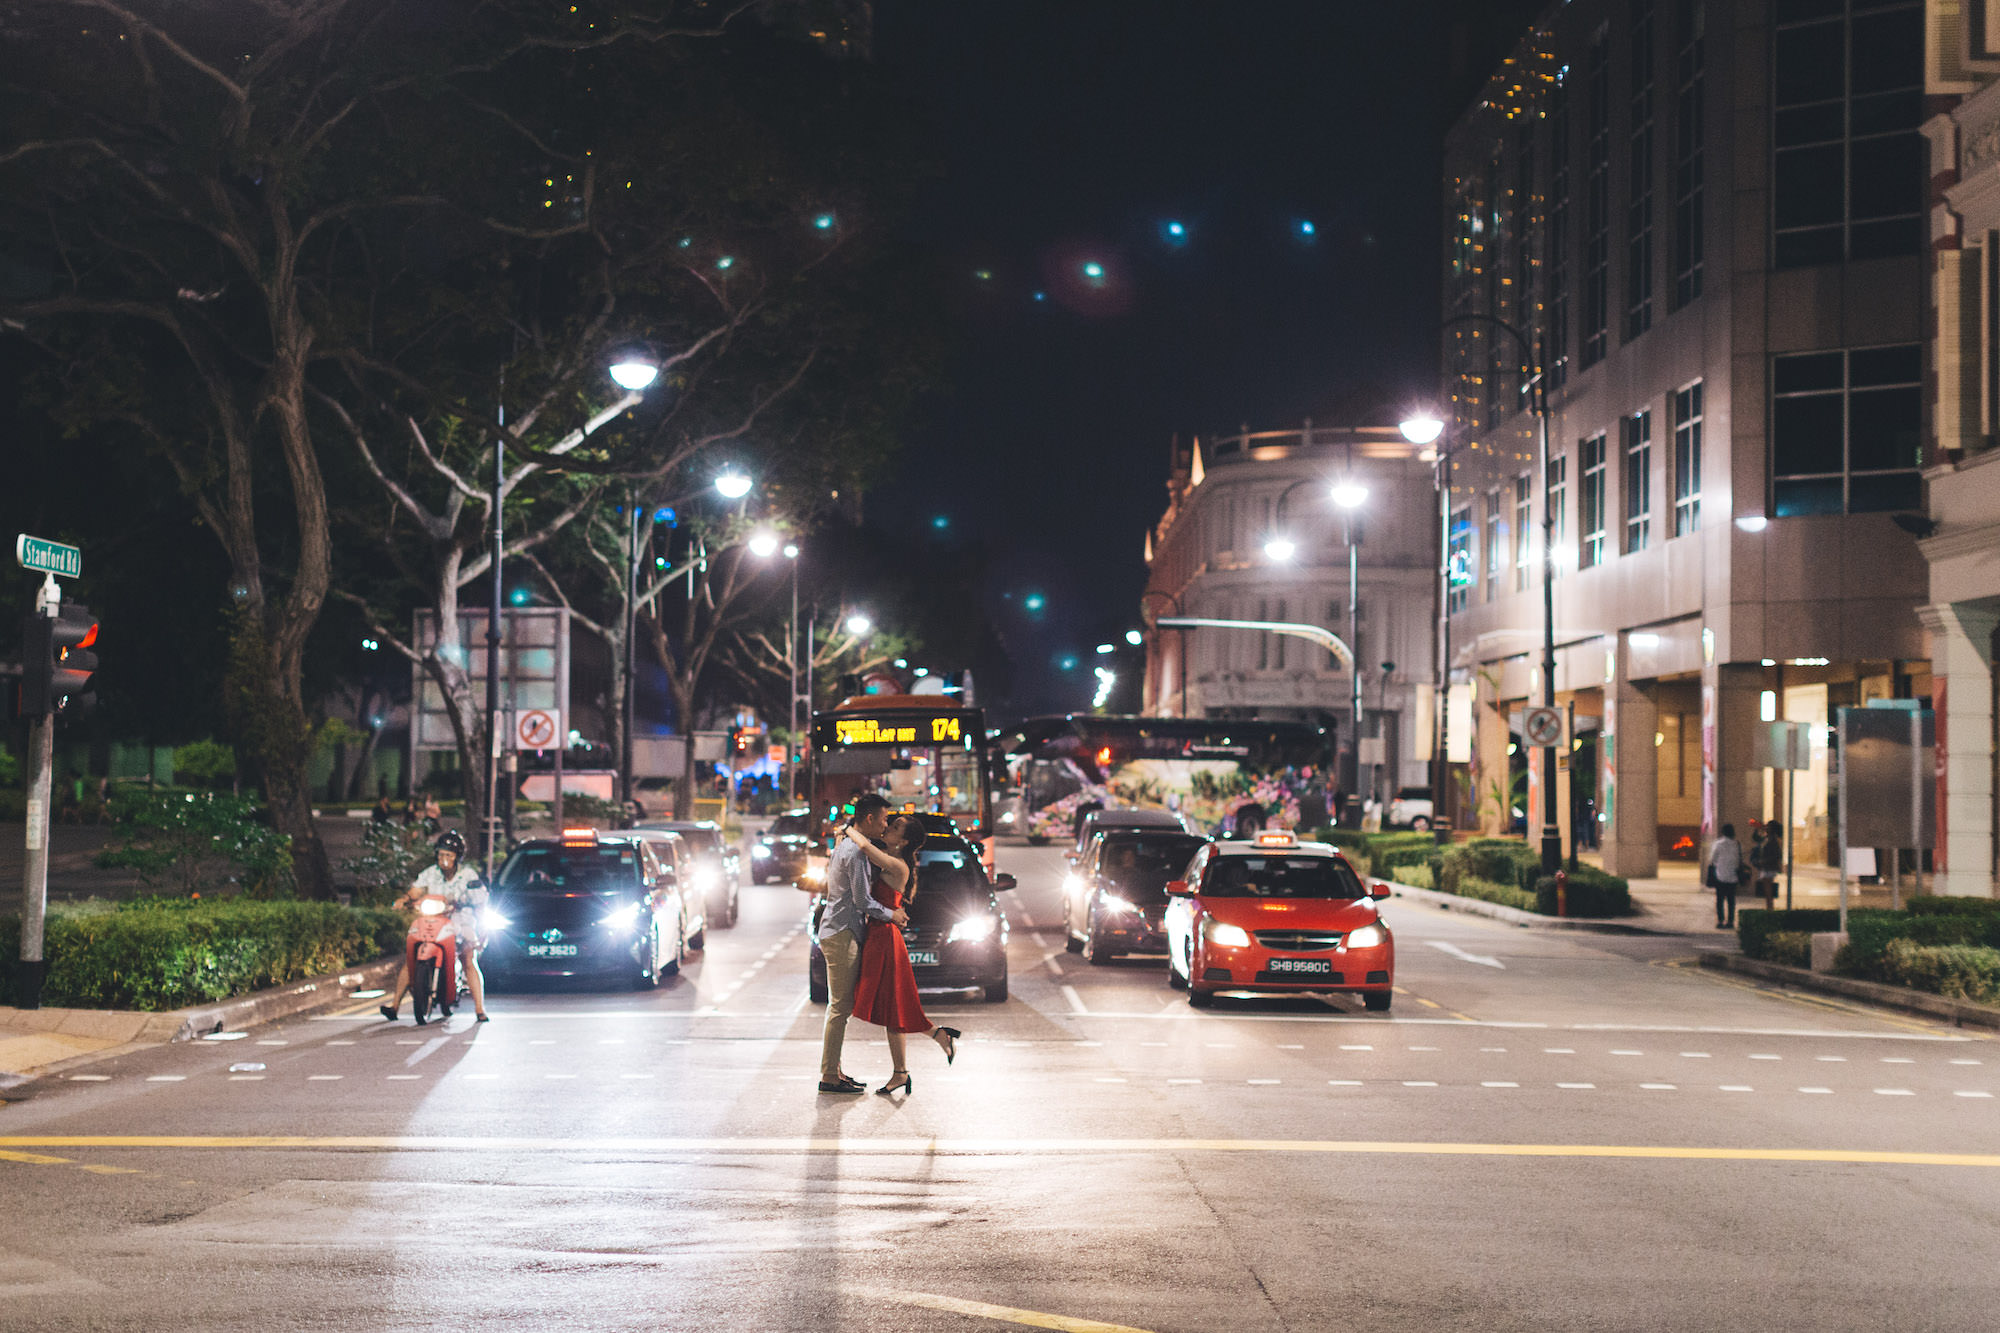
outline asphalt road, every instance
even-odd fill
[[[918,1044],[909,1100],[815,1094],[819,1011],[804,1002],[803,896],[786,887],[745,888],[743,920],[658,993],[497,995],[486,1028],[389,1026],[368,1010],[144,1053],[17,1090],[0,1114],[0,1326],[26,1329],[982,1329],[1015,1326],[1141,1330],[1992,1329],[2000,1291],[1991,1261],[2000,1213],[2000,1051],[1983,1038],[1898,1016],[1780,995],[1684,966],[1699,941],[1535,933],[1393,902],[1402,992],[1387,1016],[1342,999],[1235,1001],[1194,1013],[1150,959],[1094,968],[1065,953],[1054,923],[1061,865],[1055,850],[1003,846],[999,862],[1022,879],[1010,902],[1011,1002],[937,1001],[932,1016],[967,1032],[955,1066]],[[878,1035],[855,1025],[847,1065],[879,1082],[889,1063]]]

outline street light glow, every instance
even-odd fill
[[[776,535],[768,530],[758,530],[748,539],[747,546],[751,553],[761,559],[767,559],[776,554],[780,543]]]
[[[1127,643],[1132,646],[1139,646],[1143,644],[1144,638],[1142,632],[1136,629],[1131,629],[1126,632],[1124,637]]]
[[[783,551],[784,556],[789,560],[797,560],[801,549],[795,544],[789,543],[784,546]]]
[[[856,613],[849,616],[845,622],[845,627],[850,634],[859,637],[867,635],[872,627],[872,622],[866,614]]]
[[[1296,553],[1295,543],[1285,537],[1274,537],[1265,542],[1264,551],[1269,559],[1281,563],[1290,561]]]
[[[633,358],[627,358],[610,365],[608,373],[617,385],[631,392],[642,392],[656,382],[660,368],[652,362]]]
[[[1428,411],[1422,411],[1400,422],[1399,428],[1405,439],[1411,443],[1422,446],[1430,444],[1438,438],[1444,429],[1444,423]]]
[[[1111,643],[1102,643],[1096,646],[1096,653],[1100,655],[1107,655],[1115,652],[1115,645]]]
[[[1352,509],[1358,507],[1367,500],[1369,492],[1367,487],[1351,479],[1339,482],[1332,488],[1331,495],[1335,503],[1344,508]]]
[[[714,482],[715,488],[723,497],[733,500],[743,498],[751,488],[753,483],[748,474],[734,468],[730,468],[717,475]]]

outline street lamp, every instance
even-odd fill
[[[849,615],[845,621],[845,627],[850,634],[857,638],[867,636],[872,628],[872,620],[866,615],[858,612]]]
[[[636,357],[626,357],[611,365],[608,370],[609,376],[617,385],[631,392],[643,392],[655,382],[659,373],[659,366],[654,362]]]
[[[714,480],[715,489],[726,499],[737,500],[745,496],[754,484],[749,475],[732,464],[719,473]]]
[[[1434,825],[1440,814],[1450,815],[1448,795],[1449,773],[1450,605],[1451,576],[1450,563],[1450,459],[1454,449],[1450,443],[1434,451],[1434,486],[1438,493],[1439,541],[1438,555],[1436,656],[1434,691],[1434,717],[1431,780]],[[1435,444],[1443,433],[1445,424],[1428,410],[1420,410],[1399,424],[1405,439],[1420,446]]]
[[[776,534],[768,529],[760,529],[752,534],[747,543],[747,547],[752,554],[760,559],[768,559],[778,552],[780,543]],[[797,548],[787,548],[793,550]]]
[[[1275,536],[1266,541],[1263,549],[1268,558],[1277,563],[1288,563],[1296,553],[1296,544],[1284,536]]]
[[[1351,472],[1330,491],[1334,502],[1342,511],[1348,559],[1349,650],[1356,655],[1350,666],[1351,677],[1350,744],[1347,751],[1345,786],[1349,801],[1357,805],[1352,826],[1359,827],[1359,743],[1363,722],[1362,677],[1358,654],[1358,623],[1359,603],[1358,580],[1358,538],[1355,511],[1367,500],[1368,488],[1356,481]]]

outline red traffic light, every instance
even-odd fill
[[[98,640],[99,624],[88,608],[77,602],[61,606],[55,618],[30,613],[23,621],[23,670],[20,711],[23,716],[41,716],[60,711],[71,696],[82,693],[98,665],[95,653],[88,651]]]

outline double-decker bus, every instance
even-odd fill
[[[978,843],[990,870],[992,859],[987,737],[982,709],[955,706],[949,699],[934,695],[858,695],[813,715],[810,786],[814,811],[821,819],[834,819],[859,796],[874,791],[888,799],[893,809],[949,816],[966,837]]]

